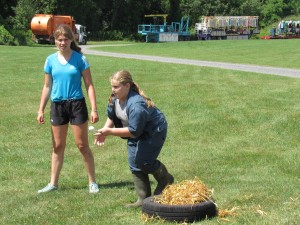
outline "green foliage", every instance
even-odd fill
[[[0,11],[0,17],[4,18],[4,19],[8,18],[8,17],[13,15],[13,7],[16,6],[18,0],[0,0],[0,6],[1,4]]]
[[[35,10],[36,8],[35,13],[49,14],[53,14],[56,10],[58,6],[57,7],[58,1],[59,0],[41,0],[37,1],[31,1],[35,4],[34,6]]]
[[[266,27],[281,19],[294,14],[299,14],[300,10],[299,0],[268,0],[264,1],[258,0],[232,0],[228,1],[222,0],[211,1],[203,0],[151,0],[147,1],[141,0],[100,0],[79,0],[75,1],[71,0],[41,0],[37,1],[27,0],[3,0],[3,6],[0,10],[1,17],[0,24],[4,24],[8,30],[15,29],[22,30],[26,30],[30,29],[30,22],[35,13],[41,13],[72,15],[78,23],[86,26],[88,31],[95,33],[91,36],[101,36],[97,40],[102,40],[103,37],[114,38],[111,40],[119,40],[121,34],[126,38],[129,36],[133,37],[137,30],[138,25],[145,22],[144,14],[168,14],[167,23],[178,22],[182,16],[190,16],[190,27],[199,22],[202,16],[226,15],[237,16],[250,15],[259,16],[259,23],[260,27]]]
[[[298,0],[286,0],[287,4],[289,4],[290,8],[289,6],[291,14],[296,14],[294,15],[300,14],[300,5]],[[290,14],[289,12],[288,14]]]
[[[78,1],[70,0],[57,0],[57,7],[53,12],[52,10],[52,14],[65,15],[69,15],[73,16],[76,21],[76,23],[81,24],[87,27],[89,31],[99,31],[100,27],[100,18],[102,14],[103,10],[102,8],[98,6],[98,1],[90,0],[76,0]]]
[[[42,0],[38,1],[26,0],[18,0],[17,4],[14,8],[13,6],[12,8],[15,14],[14,16],[11,16],[7,19],[12,28],[18,30],[26,30],[30,29],[30,22],[33,16],[38,13],[45,13],[45,14],[54,12],[56,6],[57,0]]]
[[[123,32],[115,30],[113,31],[105,31],[91,32],[89,35],[89,40],[94,41],[112,40],[123,40],[124,38]]]
[[[21,30],[12,30],[12,35],[13,35],[15,39],[16,45],[25,46],[31,46],[33,45],[32,36],[32,31],[30,30],[25,30],[27,31]]]
[[[15,44],[14,39],[14,37],[7,31],[3,25],[0,25],[0,45],[13,45]]]
[[[264,7],[262,11],[263,19],[261,26],[265,26],[276,21],[281,20],[279,19],[283,17],[282,10],[284,5],[283,0],[267,0],[267,4]]]
[[[145,40],[144,36],[138,33],[134,33],[132,34],[126,35],[124,39],[125,40],[129,41],[144,42]]]
[[[32,18],[35,13],[35,8],[36,10],[34,3],[36,1],[24,0],[19,0],[17,6],[13,8],[15,13],[15,15],[13,18],[12,15],[9,19],[11,20],[9,21],[12,25],[13,29],[26,30],[30,29],[30,22]]]
[[[0,14],[0,25],[4,25],[6,22]]]
[[[244,0],[246,1],[242,1],[240,8],[241,12],[240,11],[240,15],[252,15],[261,16],[262,5],[260,0]]]
[[[33,44],[32,39],[32,34],[31,30],[23,31],[25,30],[19,30],[13,29],[12,28],[11,33],[7,30],[5,28],[3,25],[0,25],[0,45],[11,45],[30,46]]]

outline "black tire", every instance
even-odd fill
[[[159,217],[163,219],[171,221],[184,222],[191,222],[199,220],[208,219],[213,217],[217,215],[217,210],[216,206],[214,202],[210,200],[196,204],[192,205],[167,205],[154,202],[154,196],[146,198],[143,202],[142,207],[142,212],[150,216]]]
[[[87,40],[84,38],[83,38],[81,43],[82,45],[86,45],[87,44]]]

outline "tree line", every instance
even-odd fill
[[[77,23],[85,25],[91,34],[99,34],[110,33],[121,36],[136,36],[138,25],[146,22],[145,14],[168,14],[167,23],[175,22],[179,22],[182,16],[188,16],[190,19],[190,29],[193,29],[193,24],[200,22],[202,16],[226,16],[259,16],[259,25],[263,27],[273,23],[289,15],[296,15],[300,13],[300,7],[299,0],[216,0],[212,1],[202,0],[0,0],[1,5],[0,12],[0,25],[10,32],[24,30],[22,31],[30,30],[30,22],[33,16],[38,13],[42,13],[62,15],[70,15],[74,17]]]

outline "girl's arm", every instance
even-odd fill
[[[91,123],[97,123],[99,120],[99,118],[96,103],[96,96],[94,86],[92,80],[91,71],[90,73],[90,68],[88,68],[82,72],[83,79],[85,84],[89,99],[91,106]]]
[[[49,98],[51,87],[52,82],[51,81],[51,77],[50,75],[46,73],[45,76],[44,80],[44,84],[41,95],[39,108],[38,113],[37,120],[39,124],[43,124],[45,123],[44,118],[44,110],[46,106],[49,99]]]
[[[103,128],[113,128],[114,126],[114,124],[112,120],[108,118],[107,119],[105,125],[104,124]]]
[[[121,137],[127,137],[133,138],[134,136],[132,135],[127,127],[121,128],[115,128],[112,120],[108,118],[103,128],[99,129],[95,135],[100,135],[109,136],[109,135]]]
[[[106,136],[110,135],[122,137],[133,137],[133,135],[129,132],[128,128],[114,128],[114,124],[112,120],[108,118],[105,124],[105,125],[94,134],[96,137],[94,143],[95,144],[99,146],[103,146],[105,141]]]

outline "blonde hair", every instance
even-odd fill
[[[114,80],[123,85],[127,84],[128,82],[130,85],[130,90],[137,92],[140,95],[146,100],[147,105],[148,109],[150,107],[155,107],[154,102],[149,97],[145,95],[144,91],[139,87],[137,83],[133,81],[131,74],[127,71],[126,70],[122,70],[117,72],[110,77],[110,81]],[[114,96],[112,93],[109,99],[109,104],[112,104],[112,99]]]
[[[70,40],[71,40],[71,44],[70,48],[75,51],[81,54],[82,54],[81,49],[75,42],[73,33],[71,29],[68,25],[64,24],[62,24],[58,26],[54,33],[54,38],[57,39],[61,34]]]

